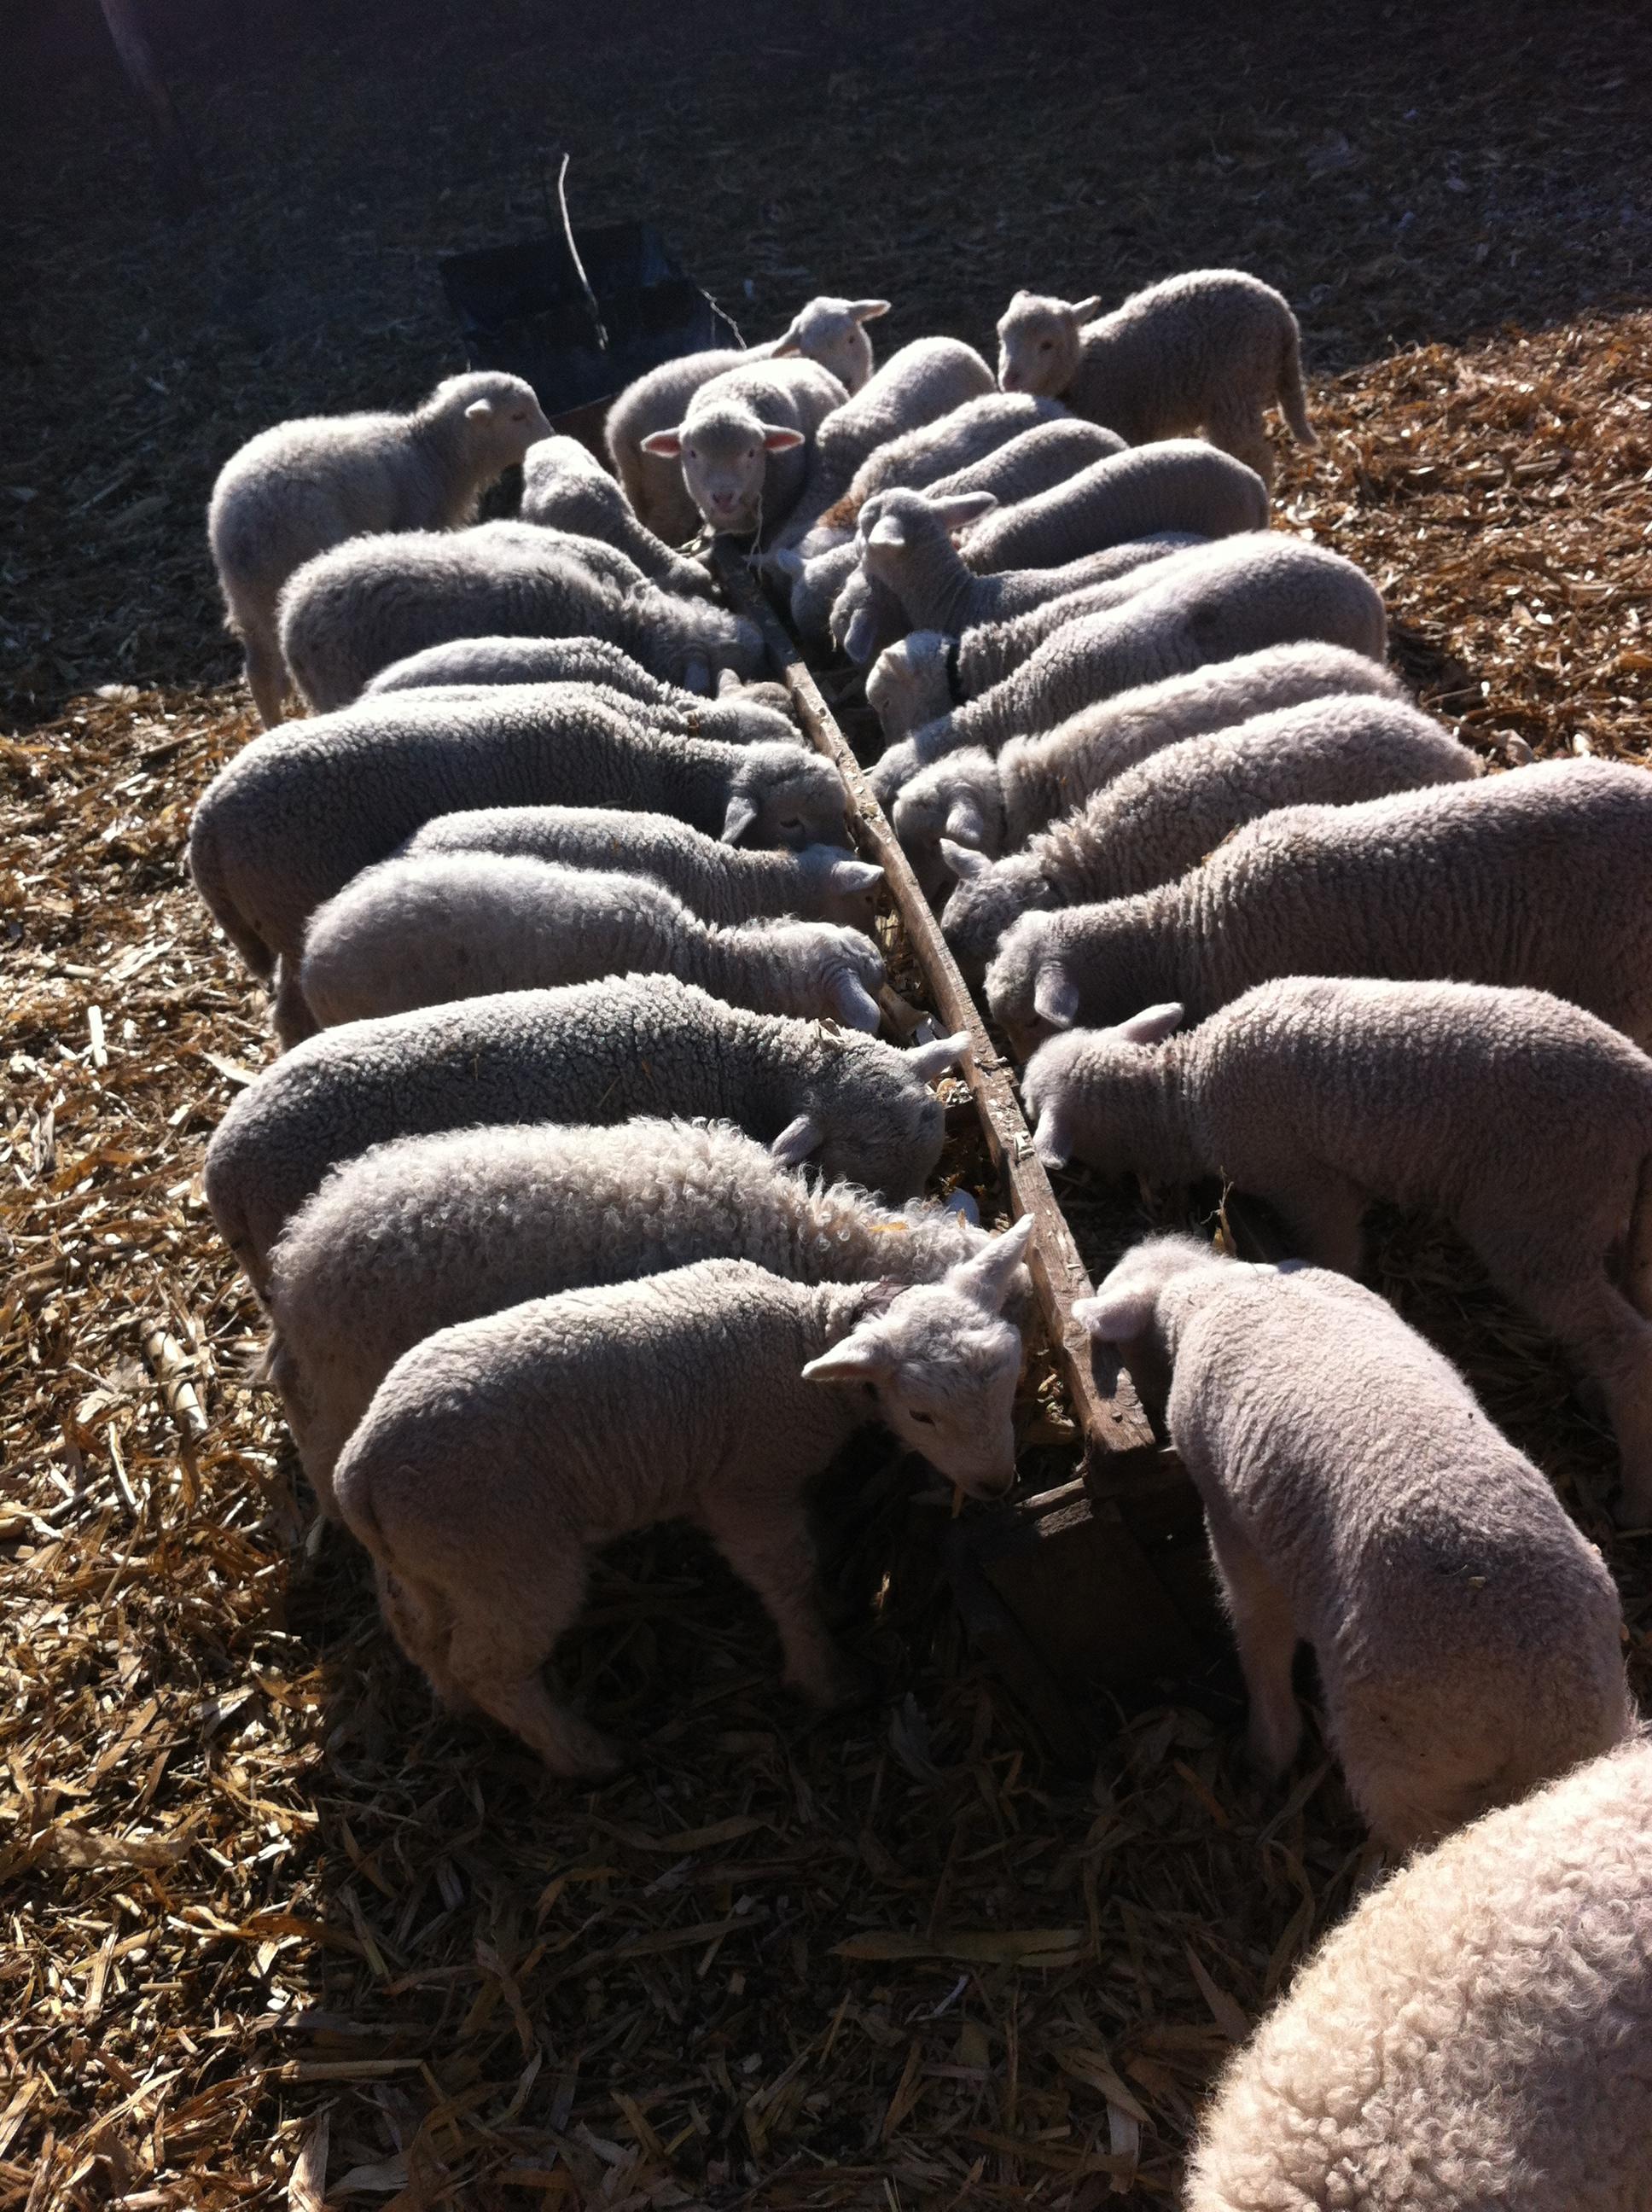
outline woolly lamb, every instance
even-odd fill
[[[1189,533],[1167,533],[1105,549],[1053,570],[1029,569],[1012,589],[1026,603],[1020,612],[968,629],[961,638],[931,629],[914,630],[899,593],[872,574],[860,557],[833,605],[829,628],[834,644],[857,664],[877,663],[866,677],[868,700],[874,698],[886,736],[896,737],[944,714],[958,691],[973,697],[983,646],[999,658],[979,679],[990,686],[1002,680],[1003,669],[1018,666],[1044,640],[1100,611],[1111,611],[1149,581],[1143,571],[1173,555],[1206,546],[1210,541]],[[970,675],[961,683],[958,671],[967,654]],[[910,657],[901,650],[909,640],[915,641]]]
[[[640,700],[677,706],[687,713],[703,704],[703,693],[689,691],[651,674],[618,645],[594,637],[477,636],[462,638],[418,651],[379,672],[361,690],[363,699],[392,691],[483,684],[559,682],[595,683]]]
[[[670,685],[659,684],[659,698],[645,698],[602,680],[562,679],[531,684],[458,683],[364,694],[352,705],[357,708],[376,704],[392,710],[410,698],[422,707],[473,707],[492,711],[571,712],[576,702],[590,703],[618,718],[634,732],[733,745],[779,744],[805,751],[814,750],[792,715],[774,702],[787,697],[781,685],[732,685],[710,698]],[[292,725],[292,734],[301,734],[311,726],[309,721]]]
[[[392,1138],[512,1121],[612,1122],[659,1111],[727,1120],[768,1144],[784,1165],[811,1164],[829,1179],[857,1181],[899,1201],[920,1192],[940,1156],[944,1111],[930,1088],[955,1061],[965,1042],[961,1036],[905,1052],[860,1034],[735,1008],[671,977],[652,975],[479,999],[339,1028],[307,1040],[264,1071],[235,1098],[208,1147],[203,1181],[222,1236],[261,1290],[266,1255],[283,1224],[333,1166]]]
[[[638,520],[618,483],[580,439],[558,434],[535,442],[524,456],[521,520],[610,541],[633,561],[649,579],[663,589],[693,597],[707,597],[713,588],[710,575],[701,564],[683,557]]]
[[[1227,2070],[1201,2127],[1181,2199],[1187,2212],[1355,2205],[1365,2212],[1645,2212],[1652,2129],[1652,1875],[1645,1844],[1652,1826],[1652,1742],[1642,1735],[1518,1804],[1493,1812],[1394,1875],[1330,1934]]]
[[[623,649],[651,673],[696,691],[709,690],[714,669],[726,665],[743,676],[756,676],[762,666],[762,639],[755,626],[724,611],[643,585],[624,591],[593,574],[586,563],[558,549],[566,542],[525,525],[483,526],[456,535],[406,533],[357,538],[307,563],[288,583],[279,602],[282,651],[311,708],[323,712],[349,703],[374,674],[426,647],[454,640],[497,636],[603,638]]]
[[[831,642],[833,611],[842,590],[859,568],[859,547],[851,536],[841,543],[807,557],[795,548],[775,548],[765,559],[766,572],[786,587],[792,626],[802,643],[823,649]]]
[[[1094,700],[1088,662],[1091,617],[1047,642],[1005,682],[952,710],[935,760],[902,782],[895,816],[911,821],[914,836],[956,822],[945,832],[988,854],[1014,855],[996,881],[1036,884],[1038,866],[1017,849],[1126,770],[1172,744],[1310,700],[1341,695],[1402,698],[1399,680],[1376,660],[1340,647],[1312,643],[1266,648],[1101,700]],[[1031,895],[1002,906],[1000,927],[1025,904],[1063,903]],[[987,894],[972,891],[959,896],[958,918]],[[1108,632],[1102,627],[1100,649],[1105,652]]]
[[[650,433],[641,442],[645,455],[679,461],[684,487],[706,525],[715,532],[771,538],[797,505],[817,436],[825,419],[847,398],[842,384],[816,363],[801,359],[743,363],[698,388],[677,424]]]
[[[1084,564],[1119,544],[1174,532],[1207,540],[1262,526],[1257,519],[1235,520],[1242,503],[1235,500],[1225,515],[1221,500],[1134,497],[1145,486],[1135,481],[1126,502],[1084,498],[1085,486],[1112,471],[1130,471],[1171,494],[1218,469],[1254,485],[1265,521],[1266,499],[1253,473],[1208,447],[1185,443],[1122,454],[1006,515],[987,491],[944,493],[897,489],[878,494],[863,507],[857,528],[862,567],[900,601],[908,629],[937,629],[958,636],[973,626],[1002,621],[1101,578]],[[845,642],[852,659],[872,658],[871,636],[857,640],[853,629]],[[1116,527],[1127,515],[1140,526]],[[1108,520],[1094,511],[1104,506],[1113,511]],[[966,532],[961,550],[953,534]]]
[[[1127,595],[1086,629],[1079,652],[1098,699],[1274,646],[1319,641],[1383,661],[1387,624],[1377,588],[1353,563],[1315,544],[1276,533],[1242,535],[1152,563],[1139,580],[1127,576],[1099,589]],[[1021,653],[1014,622],[969,633],[957,648],[957,694],[977,696],[1029,659],[1037,644]],[[873,787],[884,805],[918,768],[967,742],[954,720],[943,715],[885,751],[871,773]],[[1029,625],[1051,611],[1047,607],[1019,618]]]
[[[667,815],[586,807],[515,805],[443,814],[423,824],[400,849],[407,855],[480,852],[524,855],[567,866],[624,871],[653,878],[706,921],[726,925],[786,914],[865,929],[872,925],[884,870],[837,845],[811,844],[796,852],[732,846]]]
[[[1056,1164],[1076,1154],[1104,1171],[1176,1182],[1212,1171],[1274,1206],[1303,1253],[1318,1265],[1357,1273],[1363,1253],[1362,1218],[1373,1200],[1425,1206],[1452,1222],[1503,1292],[1545,1327],[1604,1395],[1623,1457],[1626,1508],[1638,1522],[1652,1514],[1652,1061],[1605,1023],[1543,992],[1468,985],[1292,977],[1258,986],[1187,1034],[1159,1044],[1180,1012],[1163,1007],[1115,1029],[1057,1036],[1032,1056],[1023,1086],[1042,1158]],[[1565,1130],[1564,1166],[1554,1158],[1555,1129]]]
[[[654,533],[675,546],[699,531],[701,518],[683,486],[679,469],[644,456],[641,441],[650,434],[678,424],[698,388],[739,365],[801,353],[826,368],[853,394],[872,374],[874,354],[863,325],[887,312],[888,302],[872,300],[852,301],[822,295],[806,303],[780,337],[746,349],[713,349],[667,361],[625,387],[610,407],[604,426],[604,441],[617,477],[635,514]]]
[[[391,859],[359,874],[311,917],[300,977],[302,995],[322,1027],[498,992],[576,983],[620,973],[667,972],[756,1012],[831,1019],[875,1034],[881,1020],[874,993],[884,983],[884,963],[875,945],[859,932],[825,923],[761,920],[723,929],[701,921],[668,890],[641,875],[559,866],[535,858],[473,851]]]
[[[782,1640],[786,1682],[823,1706],[856,1698],[861,1682],[827,1629],[817,1588],[805,1502],[809,1488],[872,1413],[966,1491],[993,1496],[1014,1480],[1013,1401],[1023,1357],[1020,1334],[1000,1312],[1032,1228],[1026,1219],[935,1282],[895,1291],[883,1285],[800,1285],[744,1261],[713,1260],[638,1281],[563,1293],[445,1329],[404,1354],[384,1381],[337,1466],[337,1498],[343,1519],[374,1556],[384,1615],[402,1648],[449,1702],[471,1701],[527,1742],[561,1776],[611,1769],[616,1756],[602,1738],[551,1698],[541,1671],[582,1604],[589,1555],[603,1542],[666,1518],[699,1525],[763,1601]]]
[[[841,781],[829,762],[791,743],[730,745],[647,729],[570,685],[487,690],[471,698],[400,694],[323,718],[279,744],[247,747],[220,771],[199,801],[189,836],[189,868],[203,901],[257,976],[266,979],[283,963],[275,1019],[284,1042],[307,1032],[307,1011],[291,975],[310,914],[366,866],[389,857],[422,823],[446,811],[477,806],[572,801],[674,813],[726,841],[793,845],[841,838],[846,811]]]
[[[1312,702],[1334,702],[1339,713],[1354,698],[1403,703],[1398,677],[1366,656],[1336,646],[1271,646],[1263,653],[1248,653],[1090,705],[1042,737],[1014,738],[994,759],[975,742],[978,729],[993,734],[1012,719],[1018,690],[1030,722],[1042,711],[1039,702],[1064,697],[1072,662],[1060,656],[1042,666],[1048,647],[1003,685],[956,711],[956,722],[969,742],[903,782],[893,813],[896,826],[916,846],[941,835],[1005,857],[992,869],[969,869],[947,901],[941,927],[959,960],[985,961],[1012,921],[1030,907],[1075,906],[1081,860],[1067,834],[1073,816],[1129,769],[1173,745]]]
[[[610,1127],[517,1127],[463,1130],[387,1143],[337,1168],[294,1218],[270,1255],[271,1377],[279,1389],[311,1483],[331,1516],[332,1466],[382,1378],[404,1351],[444,1327],[571,1288],[629,1280],[712,1257],[744,1258],[797,1281],[932,1281],[985,1244],[985,1233],[952,1212],[921,1200],[896,1214],[848,1184],[822,1185],[779,1164],[764,1146],[728,1127],[642,1119]]]
[[[1297,442],[1310,447],[1317,443],[1308,418],[1297,319],[1281,294],[1243,271],[1192,270],[1142,290],[1102,317],[1099,296],[1075,303],[1018,291],[999,325],[1000,388],[1060,397],[1077,413],[1106,423],[1133,446],[1199,431],[1254,469],[1271,489],[1274,467],[1264,422],[1265,409],[1276,404]]]
[[[1305,803],[1350,804],[1436,784],[1468,781],[1479,772],[1476,757],[1430,717],[1403,702],[1376,695],[1309,702],[1167,746],[1121,775],[1058,823],[1042,842],[1036,862],[1017,878],[1040,894],[1024,902],[1049,907],[1120,898],[1163,884],[1196,866],[1236,829],[1279,807]],[[1017,873],[1002,878],[978,845],[987,823],[967,793],[951,794],[946,812],[914,801],[908,784],[895,805],[896,830],[919,872],[935,888],[951,875],[1009,889],[1011,919]]]
[[[987,996],[999,1019],[1024,1039],[1050,1026],[1108,1025],[1150,1004],[1176,1000],[1197,1022],[1258,983],[1277,976],[1316,973],[1421,981],[1438,977],[1548,990],[1593,1012],[1644,1046],[1652,1040],[1652,777],[1636,767],[1574,760],[1346,806],[1291,806],[1238,830],[1200,869],[1135,898],[1022,915],[1005,933],[987,976]]]
[[[801,493],[781,534],[780,543],[796,544],[848,489],[858,470],[875,452],[905,433],[935,422],[993,390],[992,371],[975,349],[951,337],[928,337],[914,341],[891,356],[859,392],[820,425]]]
[[[1355,1802],[1385,1848],[1402,1853],[1526,1792],[1621,1740],[1631,1724],[1617,1590],[1598,1553],[1573,1527],[1545,1476],[1491,1425],[1459,1373],[1376,1295],[1339,1275],[1306,1267],[1248,1267],[1184,1236],[1140,1243],[1074,1313],[1093,1336],[1169,1380],[1166,1412],[1168,1436],[1198,1489],[1250,1698],[1249,1750],[1265,1775],[1277,1779],[1296,1757],[1303,1726],[1291,1679],[1297,1642],[1309,1641],[1318,1662],[1329,1735]]]
[[[853,529],[861,507],[875,493],[901,486],[923,489],[1006,447],[1041,424],[1072,420],[1058,400],[988,392],[936,418],[904,431],[879,446],[860,464],[843,495],[821,515],[817,528],[829,532]]]
[[[218,474],[208,509],[208,533],[231,628],[243,642],[248,684],[265,727],[280,721],[288,681],[275,619],[277,596],[288,578],[313,556],[355,535],[390,531],[455,529],[473,520],[480,492],[550,429],[531,387],[519,378],[489,372],[449,378],[410,414],[370,413],[299,419],[265,430],[240,447]]]

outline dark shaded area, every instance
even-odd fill
[[[410,401],[460,360],[434,264],[542,228],[544,150],[566,143],[576,222],[650,217],[752,336],[772,331],[814,289],[877,289],[896,301],[883,343],[941,328],[990,346],[993,320],[1017,284],[1111,297],[1181,266],[1238,261],[1285,288],[1303,316],[1310,372],[1322,375],[1407,343],[1552,322],[1645,295],[1652,258],[1652,142],[1643,125],[1652,20],[1640,6],[1558,11],[1530,4],[1222,7],[849,8],[547,6],[540,0],[330,8],[148,0],[144,14],[209,185],[209,204],[180,222],[163,217],[144,114],[119,73],[94,0],[33,4],[14,16],[0,117],[30,188],[14,214],[9,423],[0,487],[7,592],[0,654],[10,708],[27,724],[99,681],[211,682],[232,673],[198,521],[216,467],[254,430],[293,413]]]

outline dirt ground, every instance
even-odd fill
[[[1088,1785],[1057,1776],[1005,1694],[971,1661],[932,1564],[943,1502],[875,1475],[850,1563],[878,1588],[863,1638],[888,1692],[877,1712],[811,1725],[778,1689],[767,1625],[709,1556],[669,1534],[623,1549],[569,1646],[568,1680],[640,1753],[622,1780],[590,1796],[555,1790],[501,1739],[438,1717],[383,1640],[357,1560],[316,1528],[272,1401],[247,1384],[258,1319],[206,1223],[197,1182],[203,1140],[267,1050],[264,1009],[183,884],[179,856],[195,793],[250,732],[199,526],[213,473],[241,438],[283,415],[410,400],[460,362],[434,260],[537,227],[544,149],[568,144],[576,221],[649,214],[754,337],[817,289],[889,295],[882,345],[941,328],[981,343],[1016,285],[1111,296],[1184,265],[1238,263],[1281,285],[1300,311],[1321,449],[1285,463],[1279,516],[1365,563],[1389,599],[1398,659],[1424,699],[1479,747],[1652,759],[1652,153],[1643,112],[1652,31],[1645,9],[1506,6],[1226,9],[599,9],[489,0],[459,9],[203,7],[152,10],[210,197],[180,222],[159,212],[143,123],[104,53],[94,10],[24,9],[0,86],[0,128],[15,147],[0,462],[0,1365],[3,1577],[0,2208],[361,2204],[940,2207],[1165,2203],[1212,2073],[1373,1864],[1322,1753],[1272,1794],[1245,1778],[1225,1669],[1120,1711]],[[1550,1352],[1430,1224],[1402,1223],[1383,1242],[1376,1279],[1467,1367],[1495,1416],[1543,1463],[1620,1577],[1643,1693],[1652,1638],[1652,1539],[1610,1531],[1611,1454]]]

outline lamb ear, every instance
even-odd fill
[[[769,1146],[770,1154],[777,1164],[787,1167],[799,1167],[818,1149],[824,1138],[824,1128],[817,1115],[806,1112],[798,1115],[777,1135]]]
[[[734,845],[738,844],[742,837],[758,821],[759,811],[755,802],[748,796],[738,793],[730,798],[721,833],[721,842]]]
[[[1034,1003],[1037,1015],[1058,1028],[1069,1028],[1074,1024],[1078,1009],[1080,994],[1077,984],[1058,962],[1048,961],[1040,967],[1035,988]]]
[[[776,549],[767,557],[774,572],[788,579],[793,585],[804,576],[805,566],[803,556],[793,548]]]
[[[1104,1286],[1096,1296],[1074,1303],[1073,1316],[1094,1340],[1108,1344],[1126,1344],[1142,1335],[1152,1323],[1157,1306],[1156,1297],[1151,1289],[1121,1287],[1110,1291]]]
[[[1067,311],[1076,322],[1082,325],[1096,319],[1102,313],[1103,301],[1101,295],[1092,295],[1085,300],[1070,304]]]
[[[859,325],[879,318],[890,312],[891,302],[878,299],[867,299],[849,303],[848,313],[852,319]]]
[[[972,793],[963,793],[953,799],[946,818],[945,836],[955,843],[961,846],[979,846],[985,836],[985,825],[979,804]]]
[[[943,836],[938,847],[941,858],[952,874],[960,881],[973,880],[990,873],[993,865],[989,858],[975,846],[960,843],[950,836]]]
[[[840,892],[854,892],[870,890],[882,883],[884,875],[881,865],[854,859],[848,859],[835,862],[831,873],[831,887]]]
[[[906,528],[899,517],[885,514],[877,519],[864,541],[866,544],[900,548],[907,544]]]
[[[466,420],[478,421],[490,416],[495,410],[493,401],[484,398],[479,398],[468,404],[465,410]]]
[[[932,505],[948,530],[956,532],[997,507],[999,503],[996,495],[987,491],[957,492],[931,501]]]
[[[1151,1006],[1117,1025],[1114,1034],[1122,1042],[1145,1046],[1160,1042],[1171,1035],[1181,1025],[1185,1010],[1179,1002],[1168,1002]]]
[[[893,1372],[893,1362],[872,1332],[859,1328],[828,1351],[805,1364],[800,1371],[803,1380],[835,1383],[861,1381],[874,1382]]]
[[[862,605],[854,611],[843,641],[843,650],[847,659],[863,666],[874,657],[876,630],[875,618],[870,608]]]
[[[881,1014],[878,1004],[856,976],[841,970],[833,979],[830,987],[830,996],[838,1011],[839,1018],[847,1025],[868,1034],[876,1034],[881,1024]]]
[[[784,452],[800,447],[805,442],[804,433],[793,427],[763,425],[763,446],[768,452]]]
[[[655,458],[670,459],[680,458],[683,441],[680,429],[658,431],[648,434],[641,442],[641,451]]]
[[[955,1285],[998,1311],[1009,1292],[1015,1269],[1023,1262],[1035,1231],[1032,1216],[1024,1214],[1000,1236],[996,1237],[969,1259],[951,1271]]]
[[[1063,1168],[1069,1163],[1072,1151],[1072,1139],[1059,1114],[1053,1107],[1046,1106],[1039,1117],[1034,1137],[1035,1149],[1038,1158],[1047,1167]]]
[[[800,356],[802,349],[800,341],[789,334],[785,337],[776,342],[769,348],[769,357],[774,359],[790,358]]]
[[[968,1033],[960,1032],[911,1048],[907,1054],[908,1063],[924,1081],[932,1085],[961,1063],[969,1042]]]

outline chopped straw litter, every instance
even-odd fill
[[[198,516],[214,466],[249,431],[286,413],[410,396],[457,362],[428,276],[429,254],[534,227],[532,146],[549,112],[574,143],[578,213],[658,212],[697,272],[763,331],[811,289],[884,290],[898,302],[884,345],[937,325],[981,339],[1014,283],[1112,291],[1195,261],[1243,261],[1284,283],[1303,310],[1321,453],[1285,457],[1279,518],[1363,562],[1386,592],[1401,664],[1426,702],[1483,750],[1652,757],[1652,315],[1645,306],[1644,17],[1374,9],[1364,60],[1320,12],[1278,9],[1249,44],[1052,9],[1036,28],[973,10],[969,65],[896,8],[885,68],[844,67],[848,10],[746,63],[735,9],[661,18],[648,82],[595,15],[501,5],[432,19],[416,49],[179,43],[170,65],[216,192],[181,229],[151,216],[140,124],[118,83],[94,73],[37,118],[37,190],[21,219],[29,295],[4,467],[10,720],[0,739],[0,1063],[3,1607],[0,2207],[452,2206],[1093,2207],[1169,2201],[1210,2076],[1375,1864],[1322,1750],[1272,1793],[1245,1778],[1230,1666],[1114,1711],[1092,1784],[1058,1776],[1007,1695],[971,1659],[934,1561],[951,1499],[874,1446],[858,1467],[833,1576],[885,1688],[876,1711],[813,1723],[780,1690],[767,1622],[709,1552],[668,1529],[618,1548],[564,1655],[568,1683],[639,1754],[611,1787],[569,1792],[487,1728],[440,1717],[380,1632],[358,1556],[316,1522],[272,1400],[251,1382],[259,1324],[201,1206],[203,1142],[268,1052],[266,1012],[180,877],[193,797],[252,731],[211,597]],[[1552,1474],[1623,1584],[1638,1687],[1648,1686],[1652,1542],[1609,1531],[1610,1441],[1578,1411],[1554,1354],[1429,1224],[1401,1221],[1381,1243],[1379,1283],[1467,1369],[1491,1412]],[[1121,1226],[1077,1176],[1059,1189],[1098,1266]],[[367,183],[361,71],[394,124]],[[1060,188],[1026,172],[1027,144],[1074,149]],[[968,143],[976,202],[964,222],[946,167]],[[249,103],[269,157],[240,143]]]

